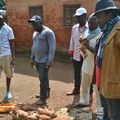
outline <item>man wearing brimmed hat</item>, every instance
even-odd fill
[[[73,65],[74,69],[74,89],[66,94],[69,95],[75,95],[80,93],[81,77],[81,71],[83,60],[82,56],[81,56],[80,52],[76,52],[77,49],[80,45],[80,41],[79,43],[80,38],[84,38],[86,36],[86,32],[88,29],[88,23],[86,19],[87,14],[87,10],[84,8],[81,7],[77,9],[75,14],[74,15],[75,18],[76,16],[77,20],[78,23],[72,27],[71,37],[70,44],[68,52],[68,54],[72,56]]]
[[[14,66],[15,59],[14,50],[14,36],[12,28],[9,26],[4,22],[5,12],[2,10],[0,10],[0,75],[1,77],[1,73],[3,70],[6,76],[6,88],[7,86],[6,94],[4,99],[5,101],[11,99],[12,97],[10,90],[10,87],[11,79],[13,75],[13,69],[12,69]]]
[[[103,33],[96,46],[96,83],[100,90],[100,93],[102,97],[101,101],[103,105],[105,111],[104,117],[106,117],[108,111],[109,118],[104,118],[104,120],[109,120],[107,119],[114,120],[120,120],[120,61],[119,63],[120,55],[120,17],[118,16],[120,12],[120,10],[117,8],[112,0],[101,0],[96,3],[95,10],[96,11],[95,14],[97,16],[99,25],[100,26]],[[108,110],[106,112],[106,110],[108,106]]]
[[[40,85],[40,90],[39,95],[35,96],[39,98],[38,106],[39,105],[44,105],[46,104],[46,100],[49,96],[50,92],[49,83],[48,75],[48,71],[52,64],[55,52],[56,45],[55,40],[55,36],[53,31],[49,28],[43,25],[41,17],[37,15],[35,15],[30,19],[28,21],[32,26],[35,31],[33,34],[33,39],[32,52],[31,59],[32,59],[31,63],[32,67],[36,67],[37,71],[39,75]]]

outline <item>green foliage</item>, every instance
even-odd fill
[[[54,62],[55,61],[57,61],[65,63],[70,63],[71,62],[70,57],[67,53],[67,49],[63,48],[57,48],[55,54]],[[30,59],[31,53],[31,49],[17,49],[15,52],[15,56],[18,57],[20,56],[25,57],[29,57]]]
[[[0,0],[0,9],[5,10],[6,8],[5,4],[5,0]]]
[[[67,53],[67,49],[65,48],[57,48],[55,53],[55,57],[54,60],[57,61],[65,63],[70,63],[70,57]]]

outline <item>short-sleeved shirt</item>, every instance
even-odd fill
[[[0,57],[8,55],[11,55],[11,51],[10,47],[9,40],[13,40],[14,38],[14,36],[13,31],[11,27],[5,23],[4,24],[3,26],[0,30]]]

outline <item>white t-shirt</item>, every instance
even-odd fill
[[[11,55],[11,51],[10,47],[9,40],[13,40],[14,38],[14,36],[12,28],[5,23],[4,22],[4,26],[0,29],[0,57],[8,55]]]

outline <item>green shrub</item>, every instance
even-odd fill
[[[57,61],[66,63],[70,63],[70,57],[67,53],[67,49],[63,48],[57,48],[55,54],[55,55],[54,61]],[[23,57],[29,57],[30,59],[31,54],[31,50],[29,49],[24,49],[20,50],[19,48],[19,50],[17,49],[15,53],[16,57],[20,57],[18,56]]]

